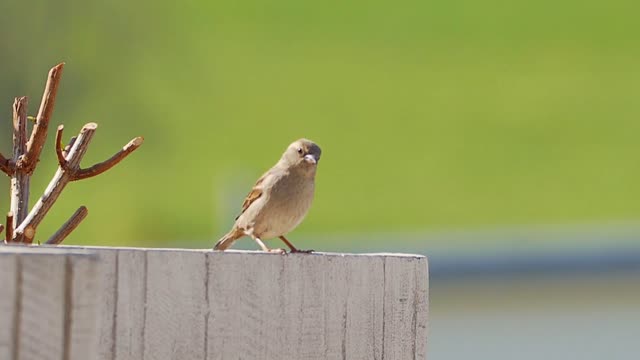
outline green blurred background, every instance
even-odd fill
[[[429,351],[433,359],[571,359],[633,358],[637,353],[640,293],[640,159],[640,2],[630,0],[592,1],[407,0],[397,1],[156,1],[4,0],[0,4],[0,149],[6,156],[11,148],[11,104],[15,96],[29,95],[31,116],[37,112],[47,71],[61,60],[66,64],[51,127],[64,122],[68,138],[90,120],[100,125],[84,162],[85,167],[108,157],[134,136],[143,135],[146,143],[117,167],[96,178],[70,184],[41,227],[38,236],[44,240],[82,204],[89,208],[89,217],[64,243],[139,246],[210,247],[230,226],[253,182],[278,159],[287,144],[300,137],[312,138],[323,147],[316,199],[310,214],[290,238],[300,247],[326,251],[408,251],[428,254],[432,276]],[[32,203],[38,198],[56,169],[52,132],[32,183]],[[0,206],[8,210],[8,179],[0,181]],[[256,249],[249,239],[238,246]]]
[[[640,60],[638,3],[634,1],[475,1],[243,2],[195,1],[101,2],[3,1],[0,7],[0,101],[4,113],[0,145],[4,154],[10,153],[11,104],[14,96],[29,95],[31,115],[36,113],[48,69],[60,61],[67,62],[51,127],[64,122],[69,137],[89,120],[100,124],[84,165],[103,160],[137,134],[146,137],[144,146],[112,171],[91,180],[71,184],[40,229],[41,237],[52,232],[82,203],[90,209],[90,216],[66,242],[71,244],[208,246],[226,231],[253,181],[276,161],[288,143],[304,135],[324,147],[316,200],[310,214],[294,235],[389,231],[432,231],[493,228],[508,225],[559,224],[596,224],[635,220],[640,213],[640,166],[636,156],[640,151]],[[37,198],[54,172],[52,133],[34,179],[32,201]],[[325,237],[314,248],[331,250],[331,236]],[[3,191],[0,202],[8,208],[8,191]]]

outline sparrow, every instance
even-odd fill
[[[279,248],[271,249],[265,245],[264,240],[278,237],[289,247],[292,253],[299,252],[312,252],[312,250],[299,250],[285,238],[285,235],[295,229],[305,217],[313,201],[315,185],[315,177],[321,154],[321,148],[312,141],[304,138],[291,143],[276,164],[259,178],[243,202],[241,213],[235,218],[235,222],[231,230],[214,245],[213,250],[226,250],[238,239],[244,236],[252,237],[263,251],[283,254],[287,251]]]

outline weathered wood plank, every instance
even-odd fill
[[[146,291],[146,309],[145,322],[143,330],[144,338],[143,359],[171,359],[180,360],[184,359],[197,360],[205,358],[205,336],[206,266],[205,253],[201,251],[177,251],[157,250],[147,252]]]
[[[384,323],[384,359],[416,359],[416,354],[424,354],[426,344],[417,341],[416,329],[420,328],[420,337],[424,334],[426,315],[420,314],[418,310],[424,310],[426,298],[419,292],[425,287],[419,282],[426,282],[427,279],[418,278],[419,273],[425,275],[423,271],[418,272],[418,263],[426,265],[426,258],[415,258],[385,257]]]
[[[98,291],[102,279],[98,278],[98,262],[97,256],[74,256],[67,258],[67,273],[66,284],[67,290],[66,316],[68,331],[69,338],[65,339],[67,348],[65,352],[67,354],[65,360],[80,360],[95,359],[98,339],[97,333],[98,319]]]
[[[209,302],[210,306],[208,354],[210,359],[241,359],[245,358],[266,359],[383,359],[384,262],[382,257],[376,258],[363,256],[289,255],[285,257],[265,254],[231,253],[225,254],[211,253],[209,263]]]
[[[95,268],[95,259],[74,258],[77,249],[62,246],[55,250],[22,248],[13,252],[24,252],[11,261],[0,261],[0,271],[15,274],[0,279],[0,285],[10,296],[0,299],[0,307],[20,321],[0,333],[0,358],[12,359],[15,353],[13,331],[18,328],[18,359],[90,359],[93,353],[98,360],[204,359],[425,359],[428,307],[428,273],[426,257],[385,254],[358,255],[340,254],[291,254],[286,256],[244,251],[216,252],[201,250],[115,248],[86,248],[98,254],[100,266]],[[0,259],[8,258],[4,249],[0,246]],[[11,325],[12,316],[0,314]]]
[[[208,258],[209,269],[208,276],[208,296],[209,312],[207,338],[207,351],[208,359],[229,359],[236,358],[255,359],[272,357],[284,350],[278,340],[283,331],[282,326],[281,311],[277,305],[282,299],[281,287],[284,261],[281,256],[247,256],[237,253],[209,253]]]
[[[99,300],[97,306],[98,319],[97,340],[97,359],[102,360],[112,360],[115,352],[115,327],[116,311],[117,289],[117,258],[119,251],[115,250],[104,249],[100,251],[99,257],[100,261],[98,275],[100,279],[97,291]]]
[[[15,340],[14,333],[16,330],[16,322],[19,311],[19,304],[18,302],[20,295],[18,291],[18,285],[20,273],[18,255],[10,253],[4,253],[0,252],[0,341],[0,359],[13,359],[16,348],[14,345]]]
[[[86,251],[67,249],[55,249],[46,247],[0,246],[0,270],[4,272],[0,283],[3,293],[0,303],[3,328],[9,329],[10,335],[0,332],[3,339],[11,337],[10,346],[1,347],[0,359],[34,359],[53,360],[90,359],[95,357],[95,350],[96,292],[98,258]]]
[[[43,359],[63,359],[65,343],[66,269],[67,257],[54,254],[46,254],[25,253],[20,255],[22,262],[21,303],[20,322],[18,334],[19,358],[36,360]]]
[[[384,282],[385,278],[384,267],[384,258],[353,257],[348,259],[348,279],[346,319],[346,337],[345,342],[346,348],[345,359],[382,359],[383,351],[383,325],[384,303]]]
[[[146,251],[140,250],[118,250],[116,265],[117,278],[116,283],[116,313],[113,320],[114,330],[114,350],[113,357],[105,360],[141,360],[144,356],[144,340],[146,296],[147,262]]]
[[[416,314],[415,337],[415,359],[427,359],[428,329],[429,305],[429,291],[428,287],[429,281],[429,275],[428,266],[426,258],[415,260],[416,272],[415,270],[416,280],[416,295],[415,310]]]

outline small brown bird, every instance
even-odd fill
[[[278,237],[290,248],[291,252],[312,252],[299,250],[285,238],[285,235],[297,227],[305,217],[311,205],[314,194],[316,169],[321,155],[321,150],[318,145],[307,139],[299,139],[288,146],[281,158],[273,167],[260,177],[242,204],[242,211],[236,218],[232,229],[215,244],[214,250],[226,250],[239,238],[246,235],[254,239],[263,251],[269,252],[286,253],[284,249],[269,249],[262,240]]]

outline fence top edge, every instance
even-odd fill
[[[21,245],[15,244],[9,245],[0,245],[0,256],[17,254],[24,255],[69,255],[76,256],[97,258],[96,252],[86,248],[78,247],[66,247],[64,248],[56,246]]]
[[[118,247],[96,246],[86,246],[60,245],[55,248],[65,250],[79,250],[91,252],[110,251],[132,251],[155,252],[173,252],[194,253],[211,254],[215,256],[240,255],[261,256],[281,256],[283,255],[266,253],[261,251],[245,250],[227,250],[223,252],[219,251],[214,251],[210,249],[195,249],[173,248],[154,248],[132,247]],[[340,257],[388,257],[409,258],[420,259],[427,257],[419,254],[395,253],[344,253],[322,252],[316,252],[309,254],[288,254],[285,256],[317,256]]]

